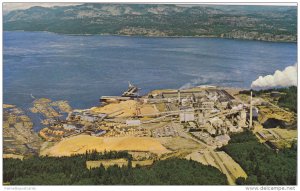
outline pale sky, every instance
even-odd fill
[[[3,3],[3,10],[4,12],[8,12],[14,10],[21,9],[25,9],[35,6],[50,7],[57,6],[61,6],[78,5],[83,3]]]
[[[77,5],[84,4],[79,2],[75,3],[55,2],[57,3],[27,3],[17,3],[13,2],[15,3],[3,3],[3,12],[6,13],[13,10],[22,9],[26,9],[35,6],[49,7],[58,6],[62,6]],[[298,4],[292,3],[257,3],[255,4],[262,5],[271,5],[288,6],[294,6]],[[204,3],[207,4],[213,4],[237,5],[241,5],[254,4],[256,3]],[[195,4],[191,4],[189,5],[182,3],[181,7],[182,6],[195,6]],[[148,2],[143,2],[146,3]]]

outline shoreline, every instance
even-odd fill
[[[202,85],[198,86],[195,86],[184,89],[180,89],[181,88],[176,89],[165,88],[159,89],[155,89],[151,90],[143,95],[141,95],[142,97],[147,95],[151,93],[152,92],[171,91],[177,91],[179,89],[182,91],[188,90],[196,88],[205,88],[209,87],[220,88],[227,89],[238,90],[242,91],[243,90],[249,90],[252,88],[238,87],[221,86],[213,85]],[[10,103],[4,103],[3,101],[2,107],[4,108],[12,106],[17,107],[23,107],[16,105],[18,104]],[[75,108],[80,110],[89,109],[93,107],[97,107],[94,105],[90,107],[79,108]],[[62,99],[57,98],[59,99],[53,99],[53,101],[57,101]],[[40,97],[42,98],[37,98],[35,99],[40,99],[45,97]],[[117,95],[111,95],[114,96],[119,96]],[[104,95],[99,95],[100,97]],[[47,99],[52,99],[47,97]],[[67,101],[69,100],[64,100]],[[101,107],[101,104],[100,105]]]
[[[253,39],[234,38],[230,38],[222,37],[214,35],[210,35],[192,36],[164,36],[146,35],[134,35],[116,34],[105,34],[107,33],[101,34],[94,34],[90,33],[82,34],[62,33],[49,31],[34,31],[16,30],[3,30],[3,32],[41,32],[55,34],[59,35],[74,36],[106,36],[125,37],[136,37],[153,38],[202,38],[221,39],[233,40],[250,41],[262,42],[279,43],[296,43],[297,45],[297,41],[273,41]]]

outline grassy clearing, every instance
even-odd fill
[[[297,137],[297,130],[292,129],[288,129],[274,128],[275,129],[271,129],[278,135],[279,135],[280,138],[285,139],[296,139]]]
[[[187,156],[186,155],[186,159],[190,159],[198,162],[204,165],[207,165],[212,166],[218,169],[223,173],[224,169],[221,168],[221,166],[220,161],[224,166],[227,172],[226,176],[228,176],[227,178],[229,182],[233,185],[235,180],[239,177],[243,177],[245,178],[248,176],[238,163],[231,158],[227,153],[220,151],[222,152],[218,152],[212,151],[207,150],[203,151],[198,151],[194,152]],[[216,152],[215,153],[214,156],[212,152]]]
[[[3,154],[3,158],[10,158],[19,159],[23,160],[24,156],[23,155],[13,154]]]
[[[112,159],[106,160],[90,161],[86,161],[86,165],[88,169],[96,168],[101,166],[102,165],[107,169],[108,167],[116,165],[119,167],[126,166],[128,166],[128,160],[124,158],[120,158],[122,159]],[[143,161],[132,161],[132,167],[141,166],[149,166],[153,164],[153,160],[145,160]]]
[[[118,167],[127,166],[128,166],[128,162],[127,159],[126,159],[120,158],[122,159],[112,159],[106,160],[90,161],[86,161],[86,165],[88,169],[100,167],[102,163],[102,165],[107,169],[110,165],[111,166],[117,165]]]
[[[183,150],[188,150],[203,149],[204,147],[200,144],[195,141],[191,140],[192,139],[187,139],[180,137],[163,137],[161,138],[156,138],[161,144],[170,150],[174,151]]]

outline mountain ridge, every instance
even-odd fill
[[[5,31],[21,30],[28,31],[45,31],[66,34],[100,34],[123,35],[154,36],[183,36],[204,37],[208,36],[215,37],[254,40],[272,41],[293,42],[297,42],[297,10],[295,7],[249,6],[227,6],[215,5],[217,6],[206,5],[186,7],[172,4],[112,4],[87,3],[80,5],[45,7],[36,6],[23,10],[14,10],[4,15],[4,19],[3,26]]]

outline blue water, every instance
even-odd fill
[[[220,39],[216,38],[164,38],[109,36],[77,36],[61,35],[44,32],[4,32],[4,56],[3,60],[4,98],[4,103],[15,104],[22,107],[32,102],[31,94],[35,97],[45,97],[55,100],[68,100],[73,108],[87,108],[99,104],[99,97],[103,95],[119,95],[128,87],[127,80],[142,88],[142,94],[154,89],[167,88],[176,88],[208,84],[215,85],[249,88],[252,81],[261,75],[273,74],[276,69],[281,70],[290,65],[295,65],[297,58],[297,48],[296,43],[279,43],[252,41]]]

